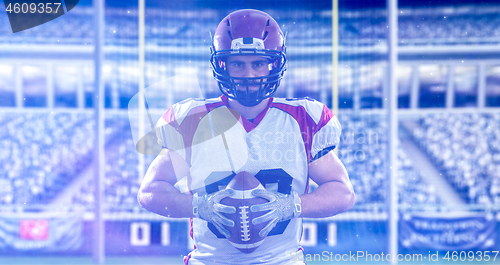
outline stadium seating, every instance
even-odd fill
[[[112,118],[108,115],[108,120],[115,120],[115,124],[120,124],[119,129],[113,136],[113,139],[107,138],[105,152],[106,159],[104,188],[105,202],[108,211],[120,211],[124,210],[128,211],[139,208],[136,198],[139,186],[138,163],[138,154],[135,150],[134,144],[129,126],[123,126],[124,123],[128,123],[128,115],[116,115]],[[93,208],[94,198],[94,178],[88,178],[80,188],[78,192],[74,194],[72,201],[74,205],[88,209]],[[146,160],[150,163],[152,160]]]
[[[379,115],[368,115],[340,114],[339,119],[343,129],[338,153],[341,160],[345,165],[356,193],[356,204],[379,203],[385,203],[388,182],[387,159],[388,149],[387,134],[387,124],[385,120],[385,116]],[[402,148],[398,147],[398,176],[399,180],[398,185],[400,195],[399,202],[406,205],[439,204],[440,202],[436,195],[435,188],[427,184],[421,177],[419,172],[413,167],[411,159],[408,158]]]
[[[92,131],[93,121],[90,115],[69,113],[54,113],[4,113],[2,128],[0,132],[0,142],[3,151],[0,160],[5,169],[0,172],[0,178],[4,184],[0,203],[13,204],[23,204],[37,202],[45,202],[56,195],[59,190],[69,183],[76,173],[88,164],[88,154],[92,146],[92,137],[89,137],[89,132]]]
[[[446,175],[449,180],[469,203],[480,204],[498,204],[500,200],[500,141],[497,130],[500,125],[500,114],[448,114],[427,115],[419,120],[419,127],[412,134],[423,150],[425,150]]]
[[[64,190],[81,172],[91,164],[95,127],[92,113],[76,113],[46,112],[40,113],[29,112],[25,113],[4,113],[1,118],[3,122],[0,131],[0,144],[2,151],[0,157],[4,170],[0,171],[0,183],[4,185],[0,189],[0,204],[13,205],[28,205],[48,203]],[[124,124],[114,119],[107,119],[105,137],[110,138],[123,131]]]
[[[399,15],[398,32],[401,41],[398,45],[442,45],[471,44],[488,44],[500,42],[500,31],[496,26],[500,21],[495,11],[498,7],[478,6],[469,8],[465,12],[461,9],[436,8],[431,11],[415,9],[402,11]],[[165,45],[175,45],[179,44],[206,45],[209,38],[209,32],[213,31],[222,16],[228,12],[221,10],[205,10],[204,15],[193,20],[192,11],[169,12],[168,10],[146,9],[146,43]],[[93,14],[90,8],[78,6],[65,16],[55,20],[49,25],[44,25],[20,32],[8,38],[2,38],[3,43],[61,44],[77,44],[81,45],[92,43],[93,30],[90,22]],[[384,10],[372,10],[371,12],[355,11],[340,11],[339,40],[342,46],[369,46],[381,44],[387,37],[387,23]],[[327,44],[331,42],[331,12],[322,10],[313,11],[307,16],[298,16],[294,10],[267,10],[270,14],[279,18],[279,22],[287,33],[290,44],[299,44],[311,45],[315,42]],[[106,45],[138,46],[138,24],[136,11],[130,13],[125,9],[109,8],[106,12],[105,31]],[[0,30],[7,32],[11,29],[7,20],[0,20]]]

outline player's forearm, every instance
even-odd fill
[[[349,210],[354,205],[355,197],[352,187],[349,186],[342,182],[332,181],[333,182],[328,182],[321,185],[312,193],[300,195],[302,212],[300,217],[315,218],[329,217]]]
[[[182,193],[176,189],[170,184],[166,182],[161,182],[159,181],[150,185],[146,188],[141,188],[138,194],[138,200],[140,205],[147,210],[166,217],[177,218],[188,218],[193,217],[192,206],[192,196]]]

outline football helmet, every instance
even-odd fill
[[[276,21],[270,15],[261,11],[249,9],[235,11],[231,13],[222,20],[217,27],[212,38],[211,55],[211,67],[213,71],[214,78],[217,80],[220,91],[229,98],[236,100],[241,104],[245,106],[254,106],[260,103],[261,101],[274,95],[286,70],[286,56],[285,37]],[[242,77],[230,76],[227,67],[228,58],[235,56],[244,56],[251,55],[261,56],[268,61],[269,74],[256,77]],[[249,88],[258,87],[258,90]]]

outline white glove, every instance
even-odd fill
[[[234,194],[234,190],[230,189],[224,189],[209,195],[199,196],[198,197],[198,193],[194,194],[192,203],[193,207],[193,213],[195,217],[202,219],[208,222],[213,224],[221,234],[223,234],[227,238],[231,237],[229,231],[222,226],[234,227],[235,223],[231,220],[224,216],[222,213],[235,213],[236,211],[235,207],[221,204],[220,203],[221,200]]]
[[[261,197],[268,200],[270,202],[251,206],[250,210],[253,212],[269,211],[269,212],[252,220],[252,224],[256,225],[267,221],[271,221],[259,232],[259,236],[264,237],[275,227],[278,222],[285,221],[299,216],[301,212],[301,201],[297,192],[293,191],[291,195],[271,192],[260,189],[252,191],[252,196]]]

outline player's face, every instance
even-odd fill
[[[247,55],[243,56],[232,56],[228,58],[227,62],[227,71],[231,77],[255,78],[264,76],[269,75],[270,71],[270,65],[269,61],[266,57],[255,55]],[[257,90],[259,86],[257,85],[255,86],[249,86],[249,90]],[[250,80],[250,82],[256,83],[260,83],[260,78],[255,80]],[[242,81],[238,79],[234,81],[237,83],[241,83]]]

